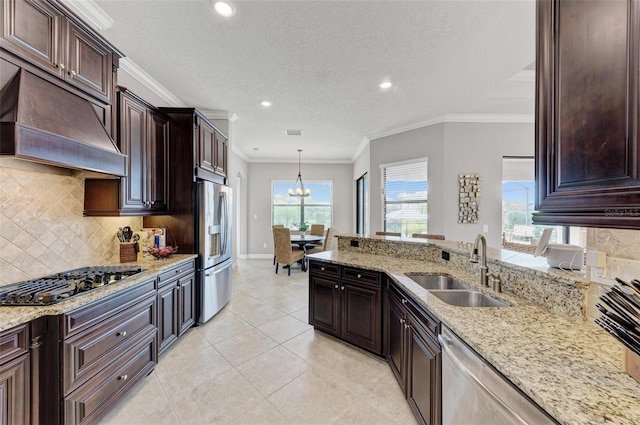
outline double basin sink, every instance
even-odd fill
[[[469,286],[450,276],[438,274],[428,275],[419,275],[407,274],[408,277],[424,288],[430,291],[431,294],[448,304],[460,307],[507,307],[506,304],[481,292],[471,290]]]

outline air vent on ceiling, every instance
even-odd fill
[[[303,134],[302,130],[292,129],[286,129],[285,132],[286,135],[291,136],[300,136]]]

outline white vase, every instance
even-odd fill
[[[300,234],[303,239],[305,236],[305,231],[300,231]]]

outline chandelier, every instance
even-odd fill
[[[309,188],[305,189],[302,179],[300,169],[300,158],[302,150],[298,148],[299,158],[299,169],[298,173],[297,178],[293,187],[294,188],[290,188],[288,192],[290,196],[305,197],[309,196],[311,192]]]

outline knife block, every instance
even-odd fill
[[[137,253],[135,249],[135,242],[131,242],[127,243],[120,243],[120,263],[135,262],[137,261]]]
[[[629,349],[625,348],[623,356],[623,367],[626,373],[627,373],[637,381],[640,382],[640,356],[635,353]]]

